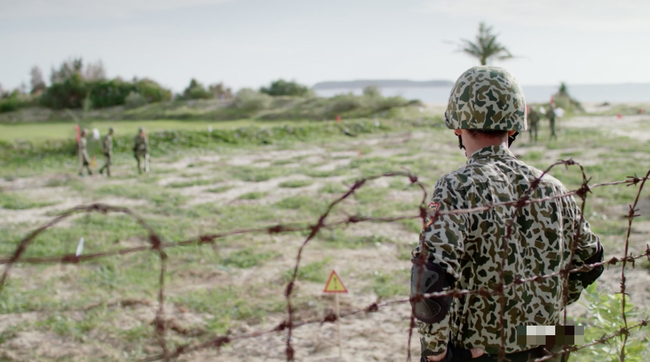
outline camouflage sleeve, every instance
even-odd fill
[[[566,209],[564,213],[564,221],[565,225],[572,225],[571,234],[566,236],[571,240],[571,245],[576,241],[575,253],[571,263],[572,268],[577,268],[585,264],[591,264],[603,261],[603,249],[599,239],[591,230],[590,226],[586,219],[583,218],[581,223],[581,212],[572,195],[566,204]],[[582,290],[595,281],[605,269],[601,266],[586,272],[572,273],[569,277],[569,298],[568,303],[572,303],[578,300]],[[579,236],[576,240],[575,237],[579,232]]]
[[[430,215],[420,235],[420,241],[417,248],[411,253],[414,260],[424,253],[426,259],[444,268],[455,280],[459,279],[458,271],[460,270],[459,259],[464,255],[464,241],[466,233],[467,214],[448,214],[439,216],[434,220]],[[463,208],[465,198],[459,190],[448,179],[442,178],[436,184],[429,206],[430,214],[437,210],[444,212]],[[420,334],[423,349],[428,349],[437,355],[446,349],[450,330],[449,326],[450,316],[449,315],[438,323],[428,324],[418,321],[418,330]]]

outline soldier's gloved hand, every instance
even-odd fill
[[[479,348],[466,349],[460,347],[456,347],[449,343],[446,351],[441,354],[435,355],[429,350],[423,350],[421,358],[421,362],[427,362],[431,361],[436,362],[440,361],[449,362],[462,362],[473,358],[477,358],[481,356],[485,353],[483,349]]]

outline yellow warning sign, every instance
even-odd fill
[[[346,293],[348,292],[337,273],[333,270],[330,275],[324,289],[324,293]]]

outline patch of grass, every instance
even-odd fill
[[[252,200],[259,199],[265,197],[268,193],[269,192],[264,192],[252,191],[254,192],[249,192],[241,195],[237,198],[239,199],[244,200]]]
[[[257,287],[249,286],[242,288],[239,286],[227,286],[210,289],[199,289],[171,297],[170,300],[177,305],[181,305],[195,312],[212,314],[213,318],[207,320],[205,326],[208,332],[218,334],[223,334],[239,320],[247,321],[251,324],[255,323],[259,323],[265,320],[267,313],[267,306],[272,303],[277,301],[282,296],[274,297],[267,296],[264,298],[266,305],[259,303],[259,292]]]
[[[240,268],[250,268],[259,265],[265,261],[271,259],[279,254],[272,252],[265,252],[257,253],[251,248],[247,248],[242,250],[241,250],[230,253],[228,257],[223,260],[223,264],[229,266]]]
[[[310,263],[305,265],[301,265],[298,270],[297,277],[298,280],[313,282],[318,283],[325,283],[328,276],[328,272],[325,268],[326,265],[331,262],[331,258],[327,257],[322,260]],[[284,282],[288,282],[291,278],[295,269],[291,268],[284,273],[282,278]]]
[[[407,270],[389,273],[384,273],[377,271],[371,274],[371,278],[373,278],[372,291],[380,298],[386,298],[399,295],[404,296],[408,296],[410,287],[409,278],[409,271]]]
[[[348,190],[345,186],[340,183],[328,183],[321,187],[320,191],[323,192],[331,194],[340,194],[346,192]]]
[[[11,210],[22,210],[43,207],[55,204],[54,202],[40,201],[34,200],[23,195],[18,194],[14,193],[0,192],[0,207]]]
[[[223,181],[223,179],[219,178],[215,178],[211,179],[197,179],[185,181],[181,181],[168,184],[167,187],[174,188],[183,188],[195,186],[211,185],[212,184]]]
[[[289,158],[291,159],[285,159],[277,160],[272,162],[271,165],[275,166],[279,166],[284,165],[295,163],[298,161],[294,159]]]
[[[392,243],[393,241],[386,237],[380,235],[362,236],[351,235],[345,231],[339,230],[332,230],[332,231],[324,233],[318,236],[318,239],[324,242],[326,246],[343,249],[354,249],[366,247],[376,247],[384,243]]]
[[[273,178],[283,175],[291,171],[287,169],[276,168],[270,167],[248,167],[241,166],[239,167],[233,167],[228,170],[230,175],[235,178],[239,179],[243,181],[252,182],[257,182],[266,181]]]
[[[234,188],[234,186],[230,185],[226,185],[222,186],[206,190],[207,192],[216,193],[221,193],[225,192]]]
[[[118,196],[139,200],[143,199],[151,202],[160,207],[170,206],[175,207],[184,203],[187,198],[179,194],[158,186],[152,185],[139,185],[105,185],[95,190],[95,194],[99,196]]]
[[[563,158],[567,158],[579,156],[583,155],[583,152],[581,151],[573,151],[569,152],[564,152],[560,153],[560,157]]]
[[[280,187],[289,188],[298,188],[308,186],[314,183],[313,182],[312,180],[289,180],[283,182],[279,184]]]
[[[306,168],[303,172],[306,176],[317,178],[324,178],[345,175],[351,171],[346,167],[339,167],[332,170],[316,170],[312,168]]]
[[[385,202],[385,199],[389,192],[389,189],[386,188],[370,187],[367,186],[362,188],[355,192],[356,199],[362,204],[372,203],[379,202]]]
[[[531,151],[527,153],[522,158],[526,160],[527,161],[538,161],[542,159],[543,157],[543,153],[539,151]]]
[[[281,209],[291,210],[295,210],[299,211],[303,214],[310,215],[316,215],[321,213],[325,211],[325,203],[317,198],[316,196],[302,195],[295,195],[281,200],[274,205]]]

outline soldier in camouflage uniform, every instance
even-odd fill
[[[557,136],[555,132],[555,111],[553,103],[550,103],[548,108],[547,108],[545,116],[549,119],[550,130],[551,132],[550,138],[551,140],[555,138],[557,141]]]
[[[511,237],[506,237],[508,224],[515,214],[515,206],[496,206],[484,211],[433,216],[436,210],[443,212],[466,209],[519,200],[543,172],[516,159],[509,147],[517,133],[526,130],[525,100],[522,90],[512,75],[502,68],[480,66],[469,69],[459,78],[451,92],[446,113],[446,124],[459,138],[459,145],[466,150],[467,163],[455,171],[444,175],[436,182],[429,207],[429,217],[420,235],[420,242],[412,252],[411,301],[421,337],[422,361],[497,361],[501,344],[500,331],[504,327],[506,358],[515,362],[543,356],[548,353],[543,346],[517,344],[517,325],[559,325],[563,308],[564,285],[561,277],[512,285],[504,289],[505,295],[504,325],[499,322],[500,304],[498,295],[469,294],[459,298],[445,297],[419,298],[415,296],[453,289],[475,291],[481,288],[494,291],[500,284],[501,252],[507,242],[507,255],[503,270],[504,281],[508,286],[514,279],[551,274],[568,266],[575,267],[602,261],[603,250],[598,238],[591,231],[587,221],[580,222],[580,211],[573,197],[551,198],[568,192],[557,179],[545,174],[538,186],[530,195],[531,199],[550,199],[524,206],[515,216]],[[584,288],[595,281],[603,271],[602,265],[583,272],[570,274],[568,286],[569,303],[575,302]],[[577,231],[579,235],[574,257],[570,259],[572,245]]]
[[[144,129],[140,127],[137,134],[134,139],[134,146],[133,150],[134,152],[134,156],[137,161],[138,172],[142,174],[141,161],[146,161],[148,154],[148,144],[146,136]],[[145,171],[147,171],[146,168],[145,166]]]
[[[91,161],[87,151],[87,141],[86,137],[88,133],[88,129],[82,129],[80,135],[78,143],[78,154],[80,167],[78,172],[79,176],[83,176],[84,167],[87,171],[88,175],[92,175],[92,170],[91,172],[90,165]]]
[[[111,177],[110,171],[110,167],[112,163],[112,146],[113,148],[112,136],[114,132],[112,126],[108,131],[107,135],[103,137],[102,142],[102,150],[105,157],[105,163],[103,167],[99,171],[100,174],[102,174],[105,169],[108,177]]]
[[[527,107],[527,118],[529,125],[529,130],[530,142],[533,142],[533,133],[534,135],[534,142],[537,143],[539,114],[534,108],[535,107]]]

